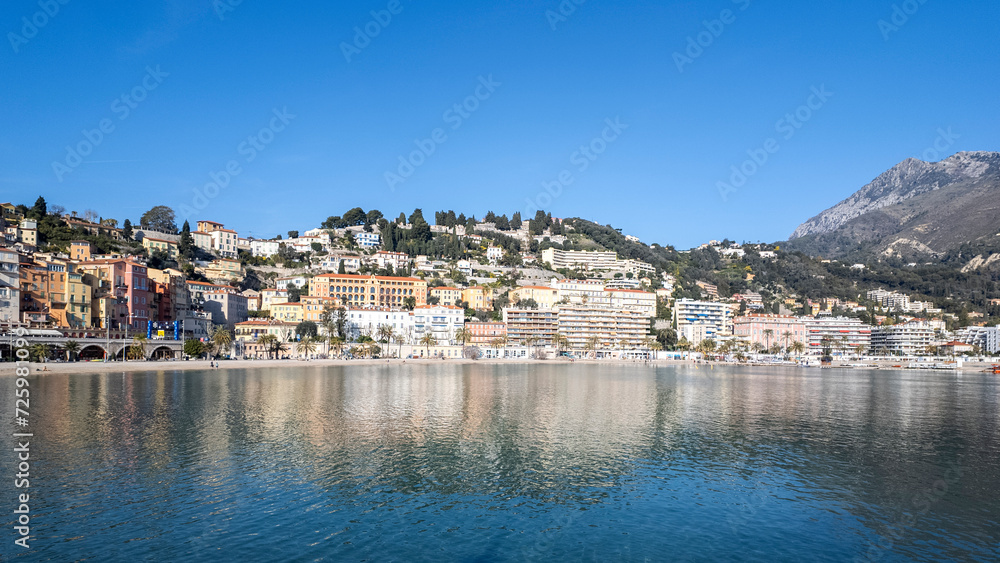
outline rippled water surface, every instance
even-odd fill
[[[440,365],[387,366],[45,376],[32,381],[32,550],[13,547],[14,488],[5,476],[6,533],[0,554],[21,555],[25,561],[511,561],[534,560],[645,561],[823,561],[1000,560],[1000,417],[996,376],[873,371],[652,368],[623,366],[539,365]],[[13,476],[12,438],[5,437],[2,471]],[[13,381],[0,381],[2,402],[13,405]]]

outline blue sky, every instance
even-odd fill
[[[0,200],[31,202],[41,193],[53,205],[134,221],[151,206],[163,204],[259,237],[309,228],[356,205],[394,215],[415,208],[512,214],[540,202],[557,217],[579,216],[614,225],[645,240],[686,248],[714,238],[771,241],[784,240],[798,224],[849,195],[902,159],[971,150],[999,150],[1000,108],[996,103],[1000,71],[1000,4],[986,1],[849,1],[834,3],[723,0],[694,2],[589,0],[580,4],[554,1],[495,2],[387,0],[330,2],[194,1],[84,3],[77,0],[9,0],[0,9],[0,81]],[[195,196],[227,168],[235,172],[213,199]],[[403,182],[387,182],[386,173],[399,174],[400,157],[419,164]],[[730,183],[734,165],[751,172],[737,190],[720,189],[720,182]],[[67,146],[90,152],[76,161]],[[367,25],[377,36],[355,37]],[[602,152],[583,157],[581,145]],[[753,152],[763,164],[745,163]]]

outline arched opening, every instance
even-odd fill
[[[79,357],[80,361],[84,361],[103,360],[105,356],[105,351],[101,346],[92,344],[84,347],[79,351]]]
[[[166,346],[160,346],[152,351],[149,357],[150,360],[159,361],[159,360],[174,359],[174,351],[170,348]]]

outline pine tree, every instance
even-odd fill
[[[122,235],[125,241],[131,241],[133,237],[133,230],[132,225],[129,219],[125,219],[123,226]]]

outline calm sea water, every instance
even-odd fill
[[[1,552],[28,561],[512,561],[535,560],[632,561],[1000,561],[1000,386],[995,376],[903,372],[621,367],[541,364],[513,366],[441,365],[49,376],[32,381],[32,539],[30,552],[13,545],[12,440],[5,437],[2,456],[4,532]],[[0,402],[13,408],[13,380],[0,381]]]

